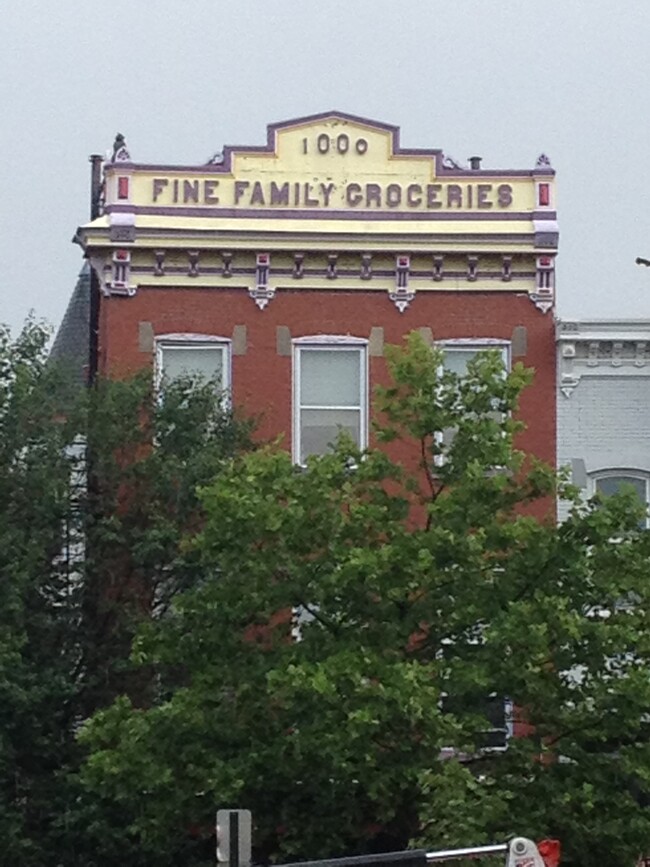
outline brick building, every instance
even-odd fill
[[[486,170],[475,156],[463,167],[439,150],[401,148],[397,127],[335,112],[270,125],[265,146],[227,147],[204,166],[143,165],[134,160],[119,136],[111,159],[104,162],[101,208],[96,201],[93,221],[79,228],[76,237],[92,267],[90,367],[103,374],[120,375],[149,366],[156,375],[198,370],[215,377],[231,392],[234,403],[261,417],[262,436],[283,434],[296,460],[325,449],[340,427],[348,430],[362,447],[369,441],[369,402],[374,384],[385,381],[384,344],[398,342],[414,328],[445,347],[449,364],[461,370],[472,353],[488,345],[501,349],[507,364],[519,359],[536,370],[535,383],[524,395],[520,411],[527,425],[519,446],[555,464],[556,366],[554,321],[554,266],[558,238],[554,197],[554,173],[546,156],[539,157],[534,168],[523,170]]]

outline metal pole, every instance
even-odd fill
[[[449,850],[443,850],[426,853],[426,859],[427,863],[465,859],[477,859],[491,855],[504,854],[508,852],[509,848],[509,844],[495,844],[486,846]]]
[[[280,867],[426,867],[428,856],[424,850],[418,849],[367,855],[345,857],[341,858],[327,859],[304,862],[291,862]]]

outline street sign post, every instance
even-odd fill
[[[252,843],[252,830],[251,811],[243,809],[235,810],[224,809],[218,811],[216,819],[217,843],[217,862],[222,863],[228,863],[230,867],[248,867],[251,861]]]

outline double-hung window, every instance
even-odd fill
[[[367,341],[359,338],[327,336],[300,338],[294,341],[293,351],[294,373],[293,456],[296,462],[303,464],[309,455],[321,455],[329,451],[341,432],[346,432],[361,450],[367,446],[368,415],[367,404]]]
[[[496,339],[469,340],[465,339],[460,339],[449,341],[444,341],[439,344],[444,353],[443,367],[463,378],[468,372],[468,365],[480,352],[488,350],[497,350],[501,355],[505,373],[510,367],[510,346],[508,342]],[[456,427],[440,431],[437,439],[446,449],[450,447],[456,433]],[[441,454],[435,463],[441,464],[444,459]],[[495,410],[495,418],[500,416]]]
[[[473,360],[479,352],[489,350],[497,350],[501,354],[505,371],[509,365],[509,344],[503,341],[487,339],[483,341],[470,341],[462,340],[443,342],[441,346],[444,353],[444,367],[449,370],[461,376],[466,376],[469,362]]]
[[[156,362],[158,387],[163,389],[166,384],[185,378],[192,379],[198,382],[214,382],[216,392],[223,393],[230,389],[230,341],[224,338],[202,335],[174,334],[159,337],[156,342],[157,357]]]

